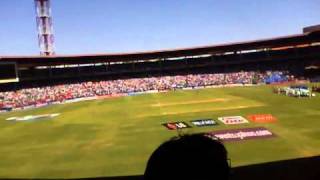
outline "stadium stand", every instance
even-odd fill
[[[320,30],[315,32],[262,40],[183,49],[120,54],[85,55],[67,56],[55,56],[45,57],[41,56],[19,57],[0,57],[0,67],[11,66],[10,78],[0,76],[0,107],[2,111],[20,108],[39,106],[82,98],[120,94],[137,93],[148,91],[155,91],[172,90],[180,88],[192,88],[202,86],[206,86],[230,84],[239,84],[276,83],[296,79],[310,79],[319,76],[320,42]]]
[[[284,72],[272,72],[271,74],[270,72],[265,80],[265,83],[268,84],[283,82],[290,81],[294,79],[294,77],[289,76],[285,74],[282,73]]]
[[[63,84],[51,86],[28,88],[24,88],[13,91],[0,92],[0,110],[6,110],[36,106],[48,105],[54,103],[62,103],[69,100],[92,97],[125,94],[145,92],[148,91],[162,91],[173,90],[183,88],[193,88],[210,86],[214,86],[236,84],[253,84],[262,83],[271,78],[267,75],[281,74],[283,77],[289,77],[283,72],[270,72],[266,73],[250,72],[237,72],[239,73],[213,74],[195,74],[172,76],[167,76],[143,78],[138,78],[118,80],[98,81],[93,82],[91,81],[67,84]],[[289,80],[287,78],[277,79],[277,82]]]

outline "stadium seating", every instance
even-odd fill
[[[139,93],[147,91],[156,91],[173,90],[183,88],[191,88],[222,85],[237,84],[253,84],[266,82],[270,83],[274,82],[287,81],[286,74],[283,72],[272,72],[264,73],[251,71],[253,72],[241,72],[221,74],[191,74],[187,75],[165,76],[141,78],[123,79],[113,80],[91,81],[72,83],[40,87],[24,88],[13,91],[0,92],[0,110],[4,110],[29,107],[35,107],[55,103],[61,103],[67,100],[92,97],[133,93]]]

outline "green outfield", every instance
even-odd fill
[[[89,101],[62,105],[55,105],[37,109],[0,114],[0,178],[68,178],[110,176],[120,176],[142,174],[149,156],[163,141],[177,135],[177,131],[169,131],[160,124],[173,121],[184,121],[188,122],[195,119],[208,118],[216,119],[222,116],[235,116],[240,115],[244,117],[253,114],[271,114],[278,118],[278,122],[266,124],[251,123],[240,125],[224,125],[220,122],[218,126],[210,127],[194,127],[182,131],[182,133],[208,132],[223,129],[232,129],[244,127],[265,127],[277,135],[273,138],[242,141],[225,143],[233,166],[237,166],[310,156],[320,155],[320,94],[312,98],[296,98],[273,94],[271,86],[261,86],[257,87],[241,87],[179,91],[154,94],[148,94],[111,99]],[[60,116],[44,121],[14,122],[5,121],[8,117],[45,114],[49,113],[60,113]]]

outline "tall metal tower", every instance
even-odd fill
[[[51,11],[50,0],[34,0],[35,4],[36,12],[36,17],[38,33],[38,38],[40,50],[40,54],[43,56],[50,56],[55,54],[54,49],[54,39],[52,22]]]

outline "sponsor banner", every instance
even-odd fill
[[[121,93],[119,94],[113,94],[110,96],[115,97],[120,97],[127,96],[127,94]]]
[[[147,94],[144,92],[131,92],[126,95],[131,96],[135,96],[143,94]]]
[[[185,87],[187,88],[181,88],[184,90],[192,90],[194,88],[190,87]]]
[[[253,114],[255,115],[251,115],[247,116],[249,120],[253,121],[251,122],[262,123],[268,123],[277,121],[277,120],[273,115],[269,114]]]
[[[148,90],[150,91],[147,91],[145,92],[151,94],[158,93],[158,90]]]
[[[14,110],[10,107],[2,107],[4,108],[0,108],[0,112],[8,112]]]
[[[95,96],[91,96],[93,97],[89,97],[81,98],[81,101],[86,101],[95,100],[99,99]]]
[[[170,123],[165,123],[161,125],[165,126],[168,130],[175,130],[187,128],[191,128],[190,127],[187,123],[183,122],[172,122]]]
[[[67,100],[60,104],[62,104],[72,103],[84,101],[95,100],[98,98],[94,96],[92,97],[87,97],[81,98],[71,99]]]
[[[38,120],[48,119],[48,118],[50,119],[56,117],[60,115],[59,113],[54,113],[56,114],[51,114],[35,115],[29,115],[21,117],[12,117],[5,119],[8,121],[23,121]]]
[[[195,120],[191,121],[192,124],[198,127],[213,126],[218,125],[217,122],[212,119],[201,119],[199,120]]]
[[[158,92],[163,92],[161,93],[169,92],[169,90],[158,90]]]
[[[26,106],[19,108],[14,109],[16,110],[26,110],[35,108],[35,106],[33,105],[29,105],[31,106]]]
[[[26,109],[23,107],[18,107],[20,108],[15,108],[11,110],[13,111],[15,111],[28,110]],[[31,107],[32,106],[27,106],[28,109],[30,109],[35,108],[33,106]]]
[[[239,83],[237,84],[228,84],[222,85],[225,87],[234,87],[243,86],[243,84]]]
[[[241,124],[245,123],[249,123],[248,120],[247,120],[241,116],[229,116],[225,117],[220,117],[217,119],[227,125]]]
[[[48,106],[48,103],[38,103],[40,104],[36,104],[35,107],[41,107]]]
[[[79,102],[84,100],[81,98],[75,98],[77,99],[73,99],[65,100],[66,101],[59,103],[61,104],[65,104]]]
[[[198,86],[194,87],[194,89],[204,89],[206,87],[204,86]]]
[[[223,141],[239,141],[253,139],[266,138],[275,137],[275,136],[272,132],[267,129],[263,127],[259,127],[255,128],[246,128],[242,129],[224,130],[216,131],[208,133],[206,135],[213,138],[219,139]]]

